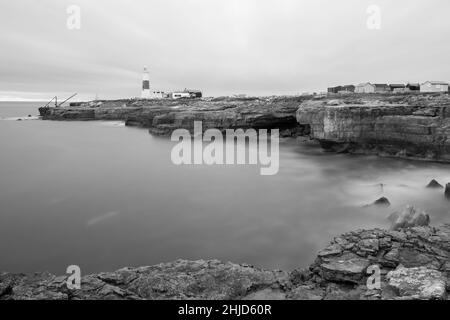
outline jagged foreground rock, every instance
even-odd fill
[[[446,299],[450,274],[450,224],[438,228],[430,227],[417,227],[400,231],[370,230],[361,230],[347,233],[334,239],[328,247],[319,252],[317,259],[308,270],[295,270],[291,272],[262,270],[246,264],[223,263],[219,261],[179,261],[147,267],[133,268],[125,268],[117,271],[83,276],[80,290],[67,290],[66,277],[59,277],[46,273],[27,275],[4,273],[0,274],[0,299],[303,299],[307,300],[318,299]],[[368,279],[367,268],[377,264],[381,271],[381,284],[379,289],[366,287]]]
[[[430,216],[425,212],[408,205],[406,208],[401,211],[395,212],[391,214],[388,218],[389,221],[391,221],[391,230],[399,230],[407,228],[415,227],[420,226],[428,226],[430,223]]]

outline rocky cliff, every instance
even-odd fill
[[[364,96],[354,95],[338,99],[331,98],[320,100],[304,102],[297,111],[297,119],[300,124],[310,126],[311,138],[318,140],[324,148],[340,152],[372,154],[447,162],[450,162],[450,95],[410,95],[368,95]]]
[[[213,127],[222,130],[239,128],[246,129],[251,128],[258,129],[263,128],[270,129],[275,128],[280,129],[282,135],[287,136],[304,134],[303,129],[296,121],[295,113],[301,103],[311,97],[273,97],[269,98],[218,98],[206,100],[127,100],[91,102],[71,107],[51,108],[39,109],[44,120],[124,120],[128,126],[138,126],[149,128],[150,133],[158,135],[170,135],[175,129],[182,128],[192,131],[194,126],[194,121],[203,121],[203,131]]]
[[[44,120],[123,120],[128,125],[148,128],[150,133],[158,135],[170,135],[175,129],[184,128],[192,131],[194,121],[203,121],[203,131],[214,127],[222,130],[241,128],[268,129],[279,128],[282,136],[307,136],[320,142],[323,147],[332,151],[400,157],[435,161],[450,162],[450,96],[446,94],[374,94],[370,95],[354,95],[330,97],[310,97],[228,98],[218,98],[206,100],[124,100],[91,102],[69,107],[39,109]]]
[[[450,281],[450,224],[438,228],[430,227],[418,227],[396,231],[387,231],[378,229],[353,231],[335,238],[328,247],[318,253],[316,261],[306,270],[295,270],[291,272],[262,270],[246,264],[225,263],[218,261],[186,261],[182,260],[148,267],[126,268],[116,271],[83,276],[80,290],[71,290],[67,288],[65,275],[58,277],[48,273],[41,273],[32,275],[0,273],[0,299],[6,300],[11,299],[297,299],[301,300],[342,299],[447,299]],[[379,285],[374,277],[368,271],[380,270]]]

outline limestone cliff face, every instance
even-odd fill
[[[187,261],[183,260],[146,267],[126,268],[115,271],[83,276],[80,290],[71,290],[67,288],[65,275],[58,277],[48,273],[40,273],[31,275],[4,273],[0,273],[0,300],[21,299],[234,299],[297,299],[301,300],[342,299],[447,299],[450,275],[450,224],[438,228],[430,227],[418,227],[397,231],[375,230],[360,230],[347,233],[335,238],[328,247],[318,253],[316,261],[306,270],[295,270],[291,272],[263,270],[246,264],[225,263],[215,260]],[[380,278],[379,286],[372,287],[367,285],[373,266],[378,267]]]
[[[371,153],[386,156],[392,156],[450,162],[450,99],[448,95],[428,96],[407,95],[409,96],[390,97],[377,96],[358,98],[354,97],[337,100],[329,99],[304,102],[297,111],[297,121],[302,125],[310,125],[311,133],[311,138],[319,140],[323,147],[338,151],[356,153]]]
[[[221,130],[238,128],[247,129],[280,129],[281,136],[295,136],[308,135],[313,139],[318,140],[324,148],[340,152],[363,153],[438,161],[450,162],[450,97],[446,94],[426,94],[387,95],[374,94],[342,96],[338,99],[328,97],[283,97],[238,99],[234,98],[220,98],[208,100],[123,100],[86,103],[75,107],[48,108],[40,111],[43,119],[54,120],[123,120],[128,125],[148,128],[150,133],[158,135],[169,135],[176,129],[182,128],[193,131],[194,121],[203,121],[203,131],[214,127]]]
[[[194,127],[194,121],[202,121],[204,130],[215,128],[220,130],[241,128],[246,129],[280,129],[282,135],[292,135],[303,134],[302,128],[296,121],[295,114],[299,104],[308,99],[307,97],[292,97],[286,98],[279,97],[275,98],[220,98],[209,100],[150,100],[146,101],[138,100],[105,101],[98,103],[88,103],[73,107],[49,108],[40,111],[44,120],[125,120],[127,125],[149,128],[150,133],[158,135],[169,135],[176,129],[183,128],[192,131]]]

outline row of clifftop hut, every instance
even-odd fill
[[[340,86],[332,87],[328,88],[328,94],[340,94],[363,93],[394,93],[417,92],[423,92],[427,93],[434,92],[449,92],[449,83],[441,81],[428,81],[421,84],[417,83],[399,84],[373,84],[368,82],[359,84],[357,86],[351,85]]]

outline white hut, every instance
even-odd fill
[[[362,84],[358,84],[355,89],[355,93],[375,93],[376,89],[376,87],[374,84],[368,83],[360,83]]]
[[[192,95],[188,92],[184,91],[175,91],[177,92],[173,92],[169,93],[169,98],[173,99],[190,98],[191,96]]]
[[[428,81],[420,85],[420,91],[423,92],[448,92],[449,88],[449,83],[445,82],[437,81]]]

